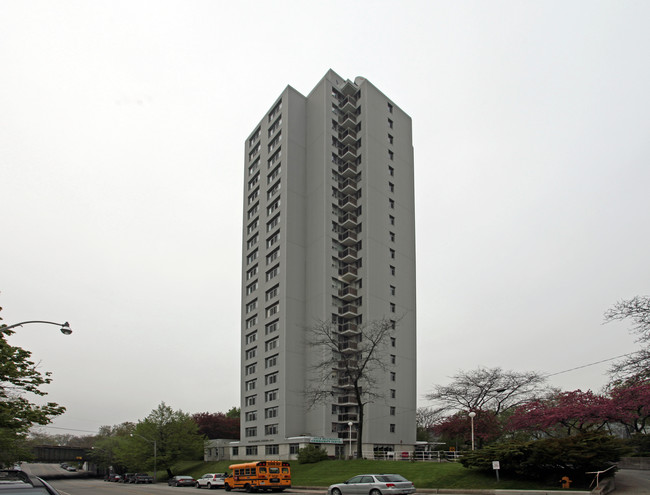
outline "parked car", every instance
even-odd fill
[[[173,477],[168,480],[168,485],[177,487],[182,486],[196,486],[196,481],[190,476],[178,475]]]
[[[143,483],[153,483],[154,480],[152,476],[151,476],[146,473],[135,473],[132,478],[132,482],[136,484]]]
[[[224,473],[209,473],[205,474],[196,480],[196,487],[199,488],[207,487],[208,489],[217,488],[224,488],[225,484],[224,479],[227,475]]]
[[[328,489],[328,495],[406,495],[414,493],[416,491],[412,482],[397,474],[365,474],[356,476],[343,483],[335,484],[331,485]]]
[[[110,474],[107,481],[112,482],[119,482],[122,478],[122,476],[118,474],[114,473],[113,473],[111,474]]]
[[[4,494],[11,495],[22,493],[29,494],[60,495],[59,492],[46,482],[40,478],[29,474],[21,470],[0,470],[0,495]]]

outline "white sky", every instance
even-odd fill
[[[420,398],[455,372],[483,366],[554,373],[637,350],[626,324],[602,326],[602,313],[619,299],[649,293],[650,201],[650,3],[646,1],[327,1],[58,1],[2,0],[0,8],[0,302],[4,324],[30,320],[69,321],[75,333],[65,338],[52,326],[28,325],[10,339],[29,350],[54,377],[47,397],[69,409],[53,426],[93,432],[100,426],[142,419],[162,401],[187,413],[225,411],[238,404],[241,222],[244,140],[287,84],[306,95],[330,67],[345,78],[366,77],[412,116],[415,148],[418,269],[418,391]],[[566,389],[598,389],[606,383],[606,363],[551,377],[551,384]]]

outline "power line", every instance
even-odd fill
[[[50,426],[39,426],[43,428],[71,431],[83,432],[97,434],[99,430],[92,430],[94,431],[88,430],[77,429],[60,427]]]
[[[599,364],[617,359],[624,357],[630,356],[637,353],[638,351],[629,353],[609,358],[595,362],[576,367],[562,371],[554,373],[544,375],[544,377],[549,377],[569,372]]]

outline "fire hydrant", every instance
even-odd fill
[[[571,480],[570,480],[568,476],[565,476],[560,479],[561,487],[562,488],[570,488],[570,483],[573,481]]]

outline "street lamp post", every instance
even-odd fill
[[[157,481],[157,443],[155,439],[153,440],[147,438],[143,436],[138,434],[133,433],[129,435],[132,437],[136,436],[141,438],[150,443],[153,443],[154,449],[154,483],[158,482]]]
[[[477,414],[473,411],[469,413],[469,416],[471,420],[471,439],[472,451],[476,450],[475,449],[474,430],[474,418]]]
[[[353,457],[352,448],[352,430],[353,422],[351,421],[348,422],[349,430],[349,445],[350,459],[354,458]]]
[[[71,335],[72,331],[68,322],[62,324],[48,321],[40,321],[26,321],[10,325],[0,325],[4,329],[8,330],[26,324],[40,323],[47,324],[55,325],[60,327],[60,331],[65,335]]]

